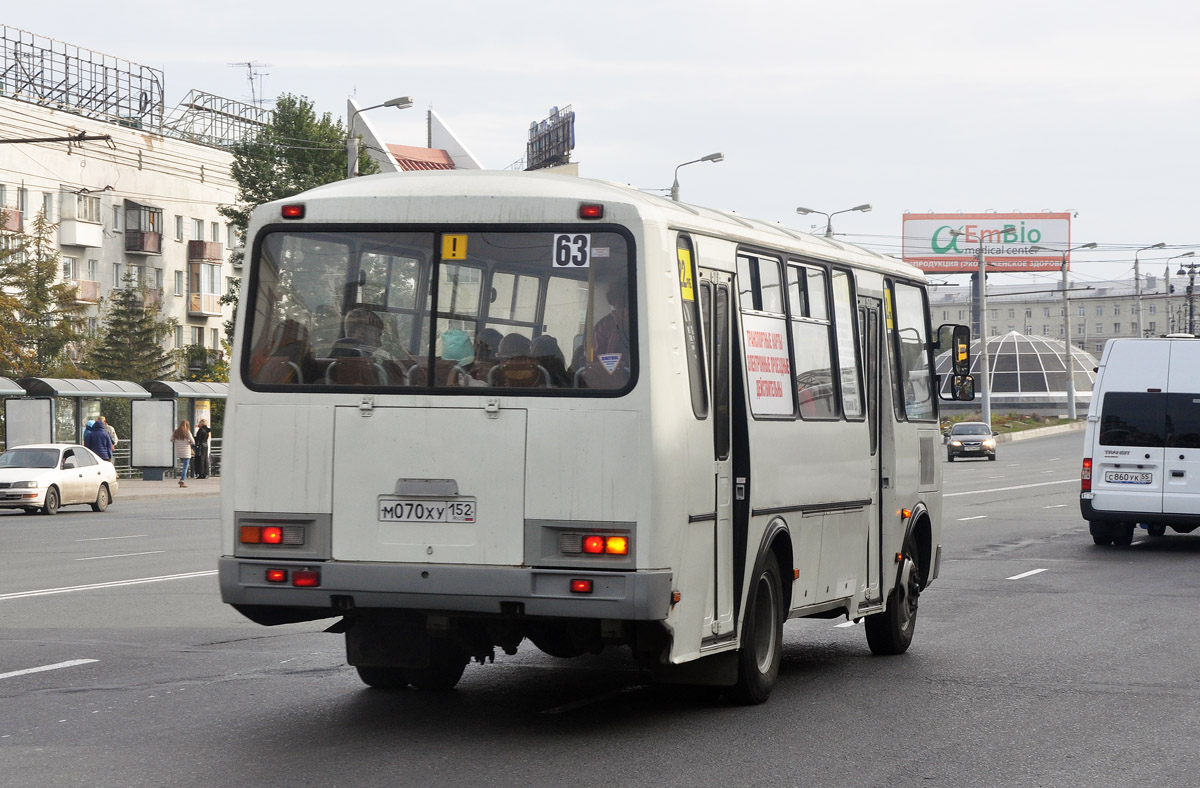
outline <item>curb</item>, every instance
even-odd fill
[[[997,443],[1015,442],[1058,434],[1083,430],[1086,423],[1085,419],[1066,424],[1028,430],[996,436]]]

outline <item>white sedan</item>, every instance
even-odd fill
[[[45,514],[54,515],[62,505],[88,504],[94,511],[103,512],[111,502],[118,488],[117,474],[113,464],[102,459],[82,445],[56,443],[27,445],[13,448],[0,454],[0,508],[20,508],[30,514],[39,510]]]

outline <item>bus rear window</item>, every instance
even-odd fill
[[[636,367],[629,246],[626,236],[589,227],[531,232],[278,231],[265,234],[257,244],[247,299],[254,307],[247,317],[242,373],[250,386],[416,388],[478,392],[490,389],[528,389],[528,393],[622,391],[631,384]]]

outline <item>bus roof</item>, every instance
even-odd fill
[[[397,212],[382,205],[389,198],[443,201],[476,198],[534,198],[601,203],[610,208],[620,203],[632,209],[645,224],[658,224],[703,235],[716,235],[760,248],[781,250],[822,260],[847,262],[883,273],[924,280],[923,271],[894,257],[886,256],[856,245],[795,230],[778,223],[744,217],[738,214],[670,200],[620,183],[543,172],[458,170],[388,173],[338,181],[257,208],[254,224],[273,222],[282,204],[302,202],[309,206],[355,198],[379,201],[380,216],[372,218],[370,209],[354,211],[356,222],[382,221],[386,215],[394,221]],[[508,221],[548,221],[545,217],[525,216],[519,211],[505,211]],[[323,221],[322,217],[309,214],[310,221]]]

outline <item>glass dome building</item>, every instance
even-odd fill
[[[1064,342],[1041,336],[1027,336],[1013,331],[1006,334],[988,338],[988,349],[991,372],[991,407],[993,412],[1000,410],[1043,415],[1065,415],[1067,411],[1067,380],[1064,364]],[[1071,350],[1077,414],[1085,414],[1090,403],[1098,361],[1092,354],[1073,346]],[[972,402],[957,402],[944,400],[940,403],[943,411],[979,410],[982,372],[981,341],[975,338],[971,347],[971,372],[976,382],[976,399]],[[950,359],[948,352],[939,355],[935,362],[943,394],[948,391],[950,384]]]

